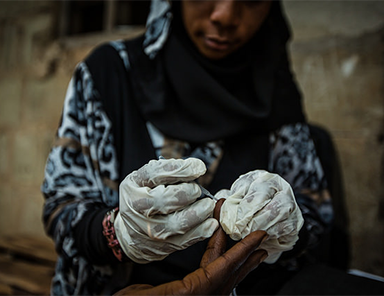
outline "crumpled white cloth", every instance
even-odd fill
[[[258,248],[268,250],[268,258],[263,262],[270,263],[275,263],[283,252],[292,249],[298,238],[298,234],[304,222],[301,212],[295,200],[294,194],[289,183],[277,174],[273,174],[263,170],[256,170],[241,176],[234,182],[229,190],[224,189],[215,194],[215,198],[227,198],[221,207],[220,223],[226,233],[234,240],[240,240],[252,232],[258,230],[263,230],[267,232],[269,236]]]
[[[215,201],[209,198],[198,199],[201,195],[202,191],[200,187],[194,180],[205,173],[206,169],[205,164],[197,158],[190,158],[186,159],[167,159],[153,160],[125,178],[120,185],[120,197],[119,212],[116,217],[114,224],[117,238],[123,250],[130,259],[137,263],[146,263],[163,259],[173,252],[184,249],[193,244],[211,236],[218,227],[218,221],[212,217],[215,205]]]

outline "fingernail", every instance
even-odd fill
[[[261,244],[265,241],[269,239],[269,235],[267,233],[263,238],[260,244]]]

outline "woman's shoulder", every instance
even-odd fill
[[[95,70],[99,70],[104,71],[108,69],[115,68],[118,66],[124,66],[128,71],[130,67],[128,48],[140,48],[144,37],[140,36],[133,39],[125,40],[122,39],[113,41],[105,42],[95,47],[85,59],[84,61],[89,68]]]

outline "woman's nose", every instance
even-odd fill
[[[222,0],[220,1],[213,1],[213,8],[210,17],[211,21],[216,24],[224,28],[233,27],[237,26],[239,22],[240,17],[239,12],[239,8],[236,2],[236,0]]]

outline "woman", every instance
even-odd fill
[[[305,220],[298,242],[292,251],[284,253],[278,262],[271,265],[261,265],[255,272],[261,273],[256,277],[250,274],[240,283],[236,280],[232,285],[239,285],[237,290],[250,294],[258,277],[264,282],[283,270],[283,279],[271,288],[277,288],[287,277],[285,271],[297,265],[299,255],[307,248],[316,244],[330,222],[332,213],[323,173],[302,111],[300,95],[290,72],[286,48],[289,32],[278,1],[173,1],[153,1],[145,35],[134,40],[112,42],[98,48],[77,67],[69,86],[55,144],[49,156],[42,190],[46,198],[44,217],[47,233],[54,238],[59,256],[52,288],[52,294],[86,294],[113,293],[130,284],[147,284],[155,286],[181,279],[198,269],[207,245],[206,238],[210,238],[219,225],[211,217],[215,202],[210,199],[199,200],[195,210],[201,217],[202,230],[194,238],[190,237],[165,254],[159,261],[144,258],[140,248],[150,249],[146,243],[138,244],[125,241],[132,230],[125,222],[131,217],[121,205],[127,194],[118,192],[119,183],[136,170],[146,171],[143,166],[160,157],[167,159],[189,158],[202,160],[205,165],[204,172],[198,174],[200,184],[213,194],[232,185],[239,176],[258,169],[263,169],[279,174],[291,184]],[[266,253],[259,252],[253,266],[259,265]],[[258,238],[251,240],[258,246],[265,235],[257,231]],[[201,192],[187,179],[195,197]],[[111,221],[116,218],[116,239]],[[108,212],[119,206],[120,198],[120,213]],[[200,166],[195,160],[189,160],[193,167]],[[266,289],[259,293],[274,293]],[[137,263],[119,263],[126,260]]]

